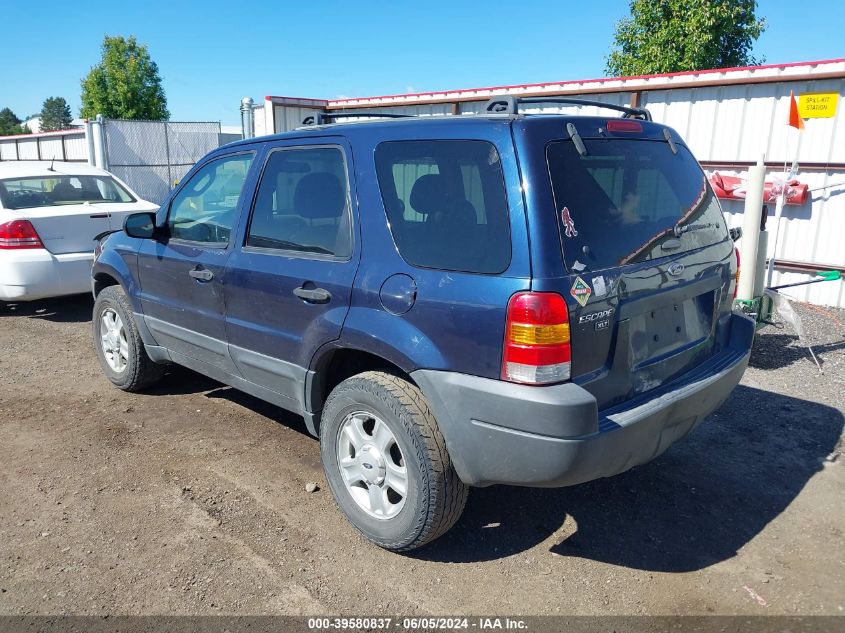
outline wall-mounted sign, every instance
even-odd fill
[[[835,116],[839,95],[838,93],[809,93],[799,95],[799,101],[798,108],[801,118],[831,118]]]

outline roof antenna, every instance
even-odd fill
[[[46,170],[53,172],[51,171],[55,171],[53,165],[54,165],[55,157],[54,155],[51,160],[51,162],[50,167]]]

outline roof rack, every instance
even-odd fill
[[[371,112],[366,112],[356,111],[354,112],[321,112],[305,117],[302,122],[302,126],[321,125],[328,123],[339,118],[362,118],[366,117],[375,118],[409,118],[415,115],[393,113]]]
[[[652,122],[651,112],[644,108],[628,107],[596,101],[562,97],[518,97],[509,94],[490,98],[484,106],[484,113],[491,113],[517,114],[519,104],[536,103],[556,103],[581,106],[591,106],[623,112],[623,118],[637,118]]]

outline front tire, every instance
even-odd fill
[[[421,391],[414,385],[391,374],[371,371],[354,376],[340,383],[330,394],[323,412],[320,428],[321,457],[328,483],[337,505],[355,527],[367,538],[379,546],[392,551],[409,551],[434,540],[450,529],[459,518],[466,504],[469,489],[457,476],[436,421]]]
[[[140,391],[151,386],[164,375],[164,367],[152,361],[147,354],[140,336],[128,298],[120,286],[110,286],[101,291],[96,299],[93,310],[93,332],[94,344],[101,367],[109,380],[120,389],[131,392]]]

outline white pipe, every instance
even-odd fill
[[[754,298],[763,296],[765,286],[764,282],[766,274],[766,262],[768,243],[768,231],[761,231],[759,234],[758,251],[755,269],[755,273],[753,293]]]
[[[250,97],[244,97],[241,101],[240,112],[241,110],[241,117],[242,137],[246,139],[255,137],[254,119],[254,100]]]
[[[98,114],[92,126],[93,132],[94,154],[94,165],[102,169],[108,170],[108,166],[107,153],[105,147],[105,142],[104,119],[102,115]]]
[[[92,166],[96,166],[95,157],[95,148],[93,134],[93,125],[92,121],[86,119],[85,124],[85,135],[87,146],[88,164]]]
[[[756,165],[749,167],[748,171],[743,223],[740,276],[738,284],[737,299],[751,301],[754,297],[754,289],[758,256],[760,228],[763,204],[762,203],[766,170],[764,163],[765,156],[761,156]]]

